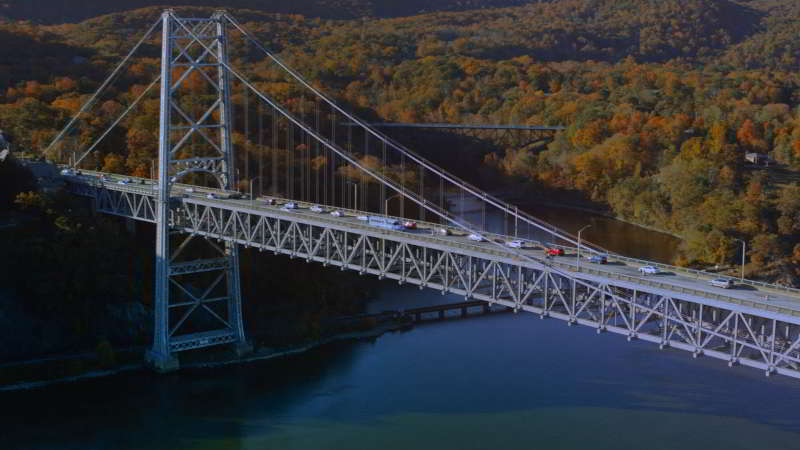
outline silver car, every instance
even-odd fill
[[[724,278],[716,278],[709,281],[709,283],[713,286],[722,288],[727,289],[731,288],[734,286],[734,282],[730,279]]]

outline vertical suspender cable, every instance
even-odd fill
[[[315,172],[315,202],[320,204],[320,181],[319,172],[321,167],[319,159],[320,157],[319,153],[320,145],[318,141],[314,139],[315,153],[315,157],[317,158]],[[319,98],[316,98],[315,103],[315,124],[316,130],[319,135],[320,132],[320,121]]]
[[[406,179],[405,156],[404,154],[401,154],[401,190],[403,194],[400,198],[400,217],[406,218],[405,213],[404,206],[406,194],[406,190],[405,183]]]
[[[419,181],[420,195],[421,200],[422,198],[423,205],[425,204],[424,187],[424,167],[421,165],[419,165],[419,175],[420,179]],[[420,220],[425,222],[425,210],[424,206],[420,208]]]
[[[361,188],[360,187],[361,195],[361,201],[364,212],[369,210],[368,197],[368,187],[367,178],[364,176],[359,176],[360,180]],[[369,156],[369,134],[364,132],[364,160],[366,164]]]
[[[158,20],[154,22],[144,35],[117,66],[101,85],[87,101],[71,119],[64,128],[60,131],[43,152],[47,153],[54,144],[60,141],[67,132],[75,123],[81,115],[87,111],[92,106],[99,96],[101,92],[105,90],[117,76],[133,55],[138,49],[151,35],[158,25],[162,25],[163,19],[160,15]]]
[[[249,145],[250,140],[249,129],[249,90],[246,85],[243,84],[244,96],[243,103],[244,101],[244,143],[243,141],[245,155],[244,168],[244,179],[248,181],[252,178],[249,169],[249,162],[250,158]]]
[[[388,205],[386,205],[386,184],[381,182],[380,189],[380,203],[383,207],[383,214],[388,216]],[[386,154],[386,145],[385,140],[382,144],[382,165],[381,165],[383,173],[388,175],[389,173],[386,166],[387,165]]]
[[[272,143],[271,150],[272,161],[271,168],[271,175],[272,195],[277,197],[278,189],[278,162],[279,158],[278,143],[278,113],[274,108],[271,108]]]
[[[264,161],[263,132],[263,104],[259,100],[258,105],[258,131],[259,135],[258,140],[259,162],[259,195],[263,194]]]

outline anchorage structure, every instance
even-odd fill
[[[219,245],[206,241],[218,254],[216,258],[179,259],[195,236],[190,233],[176,249],[171,248],[170,215],[171,185],[189,173],[206,172],[216,179],[221,189],[231,189],[234,177],[233,150],[231,139],[230,79],[226,69],[227,57],[226,25],[219,12],[208,19],[184,19],[192,28],[193,33],[177,22],[171,10],[162,14],[162,35],[159,156],[156,219],[155,335],[152,349],[148,352],[147,359],[157,370],[166,371],[177,368],[177,361],[172,352],[225,343],[235,343],[239,351],[247,351],[241,311],[238,252],[235,244],[228,242]],[[183,110],[175,99],[175,89],[196,70],[212,85],[217,100],[199,117]],[[213,150],[211,156],[182,157],[181,149],[194,134],[201,136]],[[181,334],[181,330],[193,314],[205,313],[212,317],[212,329]],[[182,282],[191,274],[217,272],[203,292],[193,292]],[[197,58],[189,50],[197,42],[197,37],[203,39],[206,47]],[[173,80],[173,71],[178,67],[186,68],[177,80]],[[207,121],[215,116],[219,118],[214,124]],[[222,312],[215,304],[225,305]]]
[[[537,219],[463,181],[392,140],[338,106],[264,48],[232,18],[221,11],[206,19],[179,18],[167,10],[156,24],[162,27],[159,169],[155,188],[144,178],[132,183],[123,177],[95,172],[65,174],[71,192],[91,198],[100,212],[157,224],[155,340],[147,358],[159,371],[177,369],[176,352],[220,344],[233,344],[242,352],[249,350],[243,330],[236,245],[242,245],[455,294],[589,327],[648,342],[763,370],[800,378],[800,290],[742,280],[751,290],[720,290],[707,284],[715,275],[660,265],[670,276],[642,276],[636,266],[656,264],[607,253]],[[271,145],[262,148],[271,158],[272,198],[267,201],[226,197],[237,186],[234,166],[233,111],[229,84],[237,79],[272,115],[257,142],[266,136]],[[277,101],[286,91],[267,93],[269,82],[256,86],[228,61],[226,27],[231,25],[267,56],[267,62],[296,85],[291,101]],[[178,98],[179,85],[192,76],[212,87],[200,112],[187,110],[190,100]],[[604,256],[613,264],[600,266],[564,256],[550,260],[533,251],[558,246],[570,254]],[[431,233],[373,225],[409,220]],[[216,188],[199,188],[197,179],[205,173],[217,180]],[[401,204],[399,217],[388,216],[389,202],[396,196]],[[505,220],[496,227],[484,219],[486,209]],[[192,139],[205,143],[204,153],[186,149]],[[95,148],[96,143],[72,163],[73,168]],[[251,191],[254,179],[243,166]],[[60,140],[76,119],[53,142]]]

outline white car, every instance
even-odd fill
[[[323,213],[324,211],[320,206],[316,205],[315,205],[310,208],[310,211],[317,213]]]
[[[432,229],[432,233],[437,235],[446,236],[451,235],[451,231],[447,228],[439,227]]]
[[[716,278],[709,281],[709,282],[712,286],[719,287],[727,289],[731,288],[734,286],[734,282],[732,280],[724,278]]]
[[[185,192],[190,193],[194,193],[195,191],[195,189],[191,187],[189,187],[185,189]]]
[[[74,175],[76,174],[74,170],[70,169],[63,169],[60,173],[62,174],[60,175],[65,175],[69,176]]]
[[[478,234],[473,233],[468,236],[468,239],[474,241],[479,242],[483,242],[487,240],[486,238],[479,234]]]
[[[288,203],[284,204],[282,209],[288,210],[293,209],[297,209],[297,204],[293,202],[286,202]]]
[[[506,246],[513,248],[523,248],[523,241],[519,240],[511,240],[513,241],[508,241],[504,244],[506,244]]]
[[[643,266],[638,269],[639,272],[646,275],[651,274],[658,274],[659,272],[658,268],[651,266],[647,265],[649,266]]]
[[[129,179],[122,179],[117,182],[117,184],[124,185],[126,185],[130,183]]]
[[[368,221],[369,219],[369,217],[367,216],[361,215],[363,216],[357,216],[357,219],[361,221]]]
[[[338,211],[339,210],[335,210],[331,212],[330,215],[337,217],[341,217],[343,215],[342,212]]]
[[[208,193],[206,196],[206,198],[211,199],[216,199],[217,197],[217,195],[213,193]]]

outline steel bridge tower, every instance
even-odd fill
[[[179,366],[175,353],[179,351],[230,343],[239,355],[252,350],[245,338],[242,317],[238,251],[235,243],[216,243],[197,238],[192,246],[197,247],[198,243],[215,253],[217,257],[197,259],[197,252],[188,251],[194,236],[190,235],[173,248],[170,227],[172,185],[189,173],[203,172],[211,174],[222,189],[233,189],[235,173],[233,147],[231,139],[232,119],[229,73],[227,69],[227,45],[226,24],[220,11],[210,18],[196,19],[179,19],[170,9],[162,14],[162,43],[160,93],[159,155],[156,210],[156,264],[154,300],[155,321],[153,347],[147,352],[146,361],[155,369],[162,372],[176,370]],[[217,99],[200,118],[182,110],[176,98],[176,90],[192,71],[203,71],[203,75],[212,85]],[[181,148],[193,134],[202,135],[214,150],[213,156],[187,157]],[[189,50],[199,37],[206,50],[197,55]],[[186,280],[193,275],[202,279],[191,284]],[[201,281],[208,285],[198,289]]]

